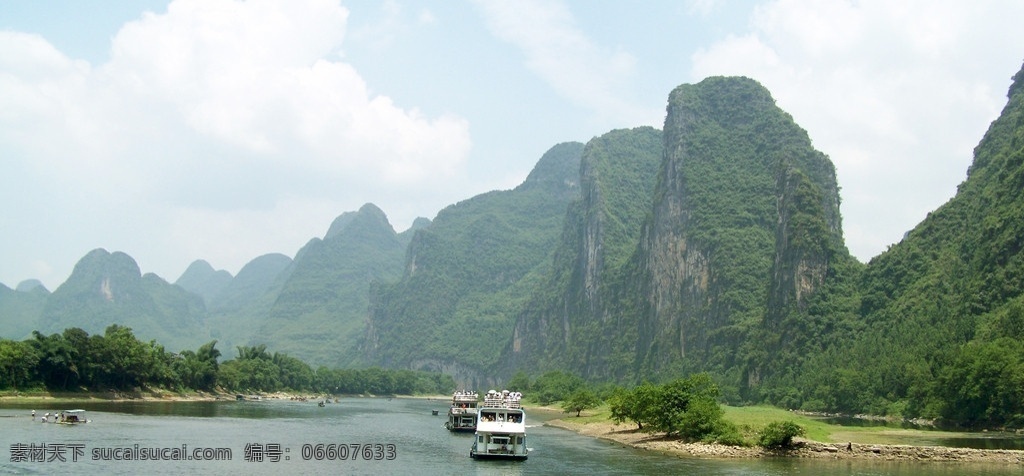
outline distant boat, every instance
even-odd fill
[[[432,410],[431,412],[433,416],[439,415],[439,410]]]
[[[89,421],[86,416],[86,411],[82,409],[75,409],[73,410],[67,410],[62,412],[59,416],[55,416],[55,422],[61,424],[72,425],[88,423]]]
[[[447,415],[449,420],[445,423],[445,427],[450,431],[463,431],[470,432],[476,430],[477,422],[477,416],[478,394],[473,391],[455,391],[453,395],[451,404]]]

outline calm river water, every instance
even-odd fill
[[[468,458],[473,434],[453,434],[444,429],[446,401],[420,399],[346,398],[319,408],[316,403],[283,401],[210,402],[103,402],[75,404],[89,411],[90,424],[74,426],[46,424],[30,420],[30,406],[20,403],[0,402],[0,474],[361,474],[558,475],[591,474],[808,475],[964,475],[1022,474],[1018,466],[945,464],[904,462],[888,463],[778,459],[738,460],[712,460],[672,457],[635,450],[544,425],[527,410],[529,459],[523,462],[477,461]],[[125,460],[125,456],[154,454],[164,460]],[[34,408],[39,414],[64,408]],[[192,460],[165,460],[182,455]]]

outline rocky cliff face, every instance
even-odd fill
[[[554,253],[552,271],[518,316],[508,354],[510,358],[508,370],[528,369],[532,372],[551,369],[568,369],[597,378],[606,378],[610,375],[620,376],[635,353],[634,334],[623,314],[609,311],[607,300],[615,294],[617,286],[615,275],[635,250],[642,223],[650,208],[651,197],[662,155],[661,131],[648,127],[629,130],[616,130],[591,140],[584,149],[580,167],[581,195],[567,208],[560,242]]]
[[[796,324],[782,321],[805,310],[829,277],[832,258],[847,255],[842,243],[838,192],[834,169],[827,157],[813,149],[808,137],[757,82],[746,78],[710,78],[698,84],[680,86],[670,95],[665,127],[655,147],[643,141],[644,131],[616,132],[588,143],[581,166],[581,198],[569,208],[560,249],[556,252],[552,275],[519,317],[510,349],[515,369],[570,369],[587,377],[642,379],[661,372],[712,370],[753,375],[754,385],[764,370],[757,365],[743,370],[749,349],[783,346],[784,335]],[[629,166],[651,163],[651,171],[640,173]]]
[[[709,78],[698,84],[679,86],[670,97],[665,129],[665,154],[651,219],[640,242],[637,263],[641,278],[640,344],[648,369],[659,369],[678,359],[695,368],[731,367],[751,329],[777,324],[790,309],[800,312],[828,276],[830,253],[845,252],[842,246],[838,191],[833,167],[827,157],[813,149],[807,134],[776,106],[767,90],[748,78]]]

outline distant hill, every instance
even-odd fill
[[[393,229],[384,213],[376,205],[366,204],[359,211],[343,214],[334,221],[323,239],[313,239],[298,252],[289,272],[256,335],[274,348],[318,365],[344,366],[360,364],[362,357],[359,349],[365,329],[371,283],[397,280],[401,275],[405,245]]]
[[[225,355],[231,355],[232,349],[241,345],[255,345],[268,342],[257,333],[275,299],[278,291],[287,277],[292,261],[290,257],[277,253],[272,253],[257,257],[245,265],[231,281],[216,295],[211,298],[208,308],[207,324],[211,337],[216,338]]]
[[[29,292],[39,292],[45,294],[49,294],[50,291],[38,280],[34,279],[28,279],[30,280],[25,280],[19,283],[15,289],[16,291],[28,293]]]
[[[209,307],[213,299],[232,281],[232,277],[230,273],[224,270],[214,270],[212,266],[205,260],[196,260],[185,271],[174,284],[181,287],[186,290],[202,297],[207,307]]]
[[[120,252],[110,253],[101,248],[90,252],[77,263],[70,277],[48,297],[38,324],[43,333],[61,332],[64,328],[79,327],[91,334],[101,334],[110,324],[115,323],[131,328],[142,339],[155,339],[171,350],[194,348],[196,342],[207,340],[209,335],[204,325],[205,309],[202,298],[151,274],[142,275],[136,262],[128,255]]]
[[[17,291],[0,284],[0,336],[21,339],[29,337],[32,331],[38,329],[40,316],[50,293],[37,281],[33,280],[37,285],[27,282],[20,283]]]

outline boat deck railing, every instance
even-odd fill
[[[486,408],[502,408],[517,409],[521,408],[520,400],[522,399],[522,394],[518,392],[510,392],[506,390],[501,392],[491,391],[487,393],[484,400],[483,407]]]

